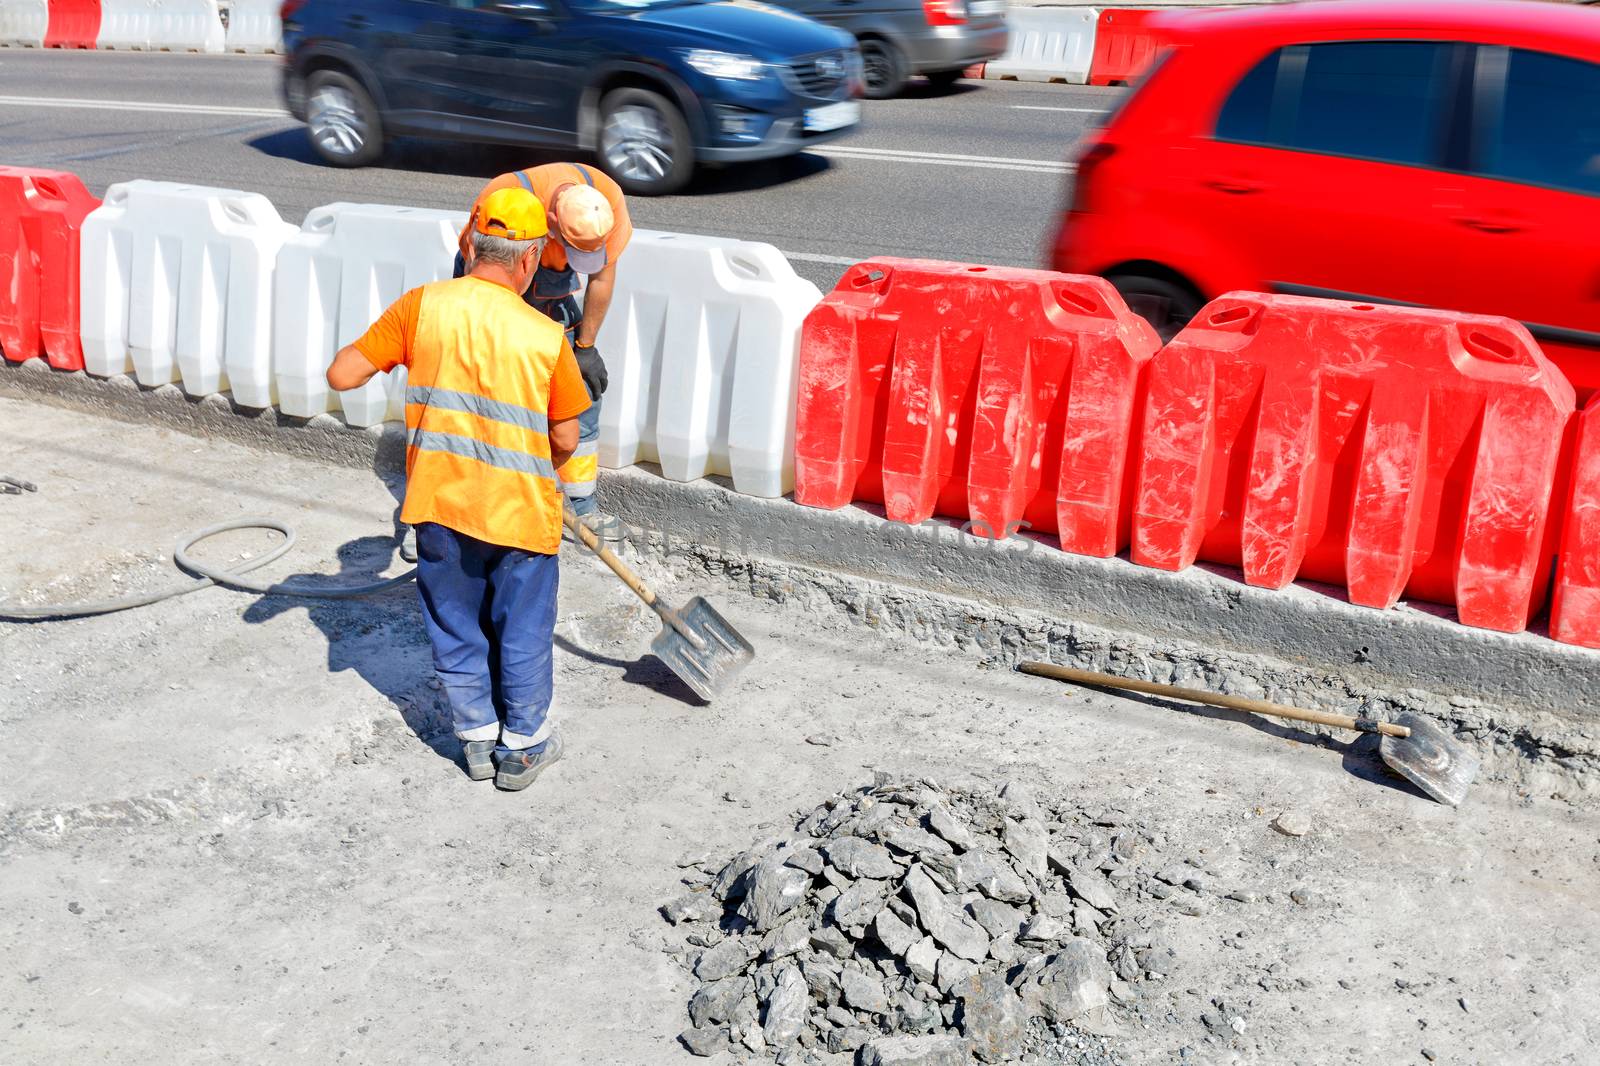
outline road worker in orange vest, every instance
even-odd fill
[[[545,206],[550,236],[526,299],[535,308],[564,326],[593,404],[581,419],[578,450],[559,472],[572,510],[595,526],[599,522],[595,498],[601,397],[608,384],[606,365],[596,343],[613,296],[618,262],[633,233],[624,193],[614,180],[592,166],[575,163],[552,163],[498,176],[488,183],[473,206],[476,213],[486,197],[501,189],[521,187],[535,194]],[[469,226],[463,230],[458,274],[470,264]],[[575,295],[582,289],[584,297],[581,309]]]
[[[556,615],[563,498],[557,470],[579,446],[579,419],[592,404],[563,328],[522,300],[536,273],[547,242],[546,210],[534,194],[517,186],[484,197],[471,223],[471,265],[465,276],[413,288],[387,309],[359,340],[339,351],[326,376],[334,390],[358,388],[378,372],[406,366],[407,482],[401,517],[417,531],[419,597],[436,669],[448,698],[469,777],[512,791],[525,788],[562,755],[562,739],[552,719],[552,641]]]

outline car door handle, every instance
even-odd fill
[[[1524,228],[1520,223],[1503,219],[1490,219],[1477,216],[1454,216],[1452,220],[1460,224],[1489,234],[1505,234],[1519,232]]]
[[[1213,189],[1232,195],[1246,195],[1262,192],[1266,188],[1262,184],[1247,180],[1231,178],[1208,179],[1204,184]]]
[[[370,20],[364,15],[358,13],[354,13],[346,16],[343,21],[343,25],[348,28],[359,30],[367,28],[370,24]]]

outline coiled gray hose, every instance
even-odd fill
[[[119,599],[67,605],[28,607],[0,604],[0,619],[18,621],[62,620],[107,614],[149,605],[216,585],[259,594],[325,599],[347,599],[377,594],[411,581],[416,575],[415,569],[394,577],[363,585],[331,585],[275,584],[254,581],[242,576],[280,558],[292,548],[297,538],[294,527],[275,519],[252,517],[222,522],[182,535],[173,550],[174,563],[186,572],[198,575],[197,579],[151,592],[137,594]],[[187,554],[200,542],[222,533],[242,529],[267,529],[282,533],[285,541],[264,554],[232,570],[199,563]]]

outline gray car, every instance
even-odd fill
[[[777,5],[852,33],[858,39],[865,67],[866,95],[877,100],[898,94],[911,76],[921,74],[937,85],[952,84],[966,67],[1001,57],[1006,51],[1008,36],[1004,0],[772,0]]]

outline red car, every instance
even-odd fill
[[[1600,9],[1534,2],[1386,3],[1349,0],[1157,16],[1153,25],[1171,44],[1144,82],[1085,144],[1052,257],[1056,270],[1104,275],[1168,338],[1210,298],[1237,289],[1425,306],[1509,316],[1523,321],[1583,396],[1600,388]]]

